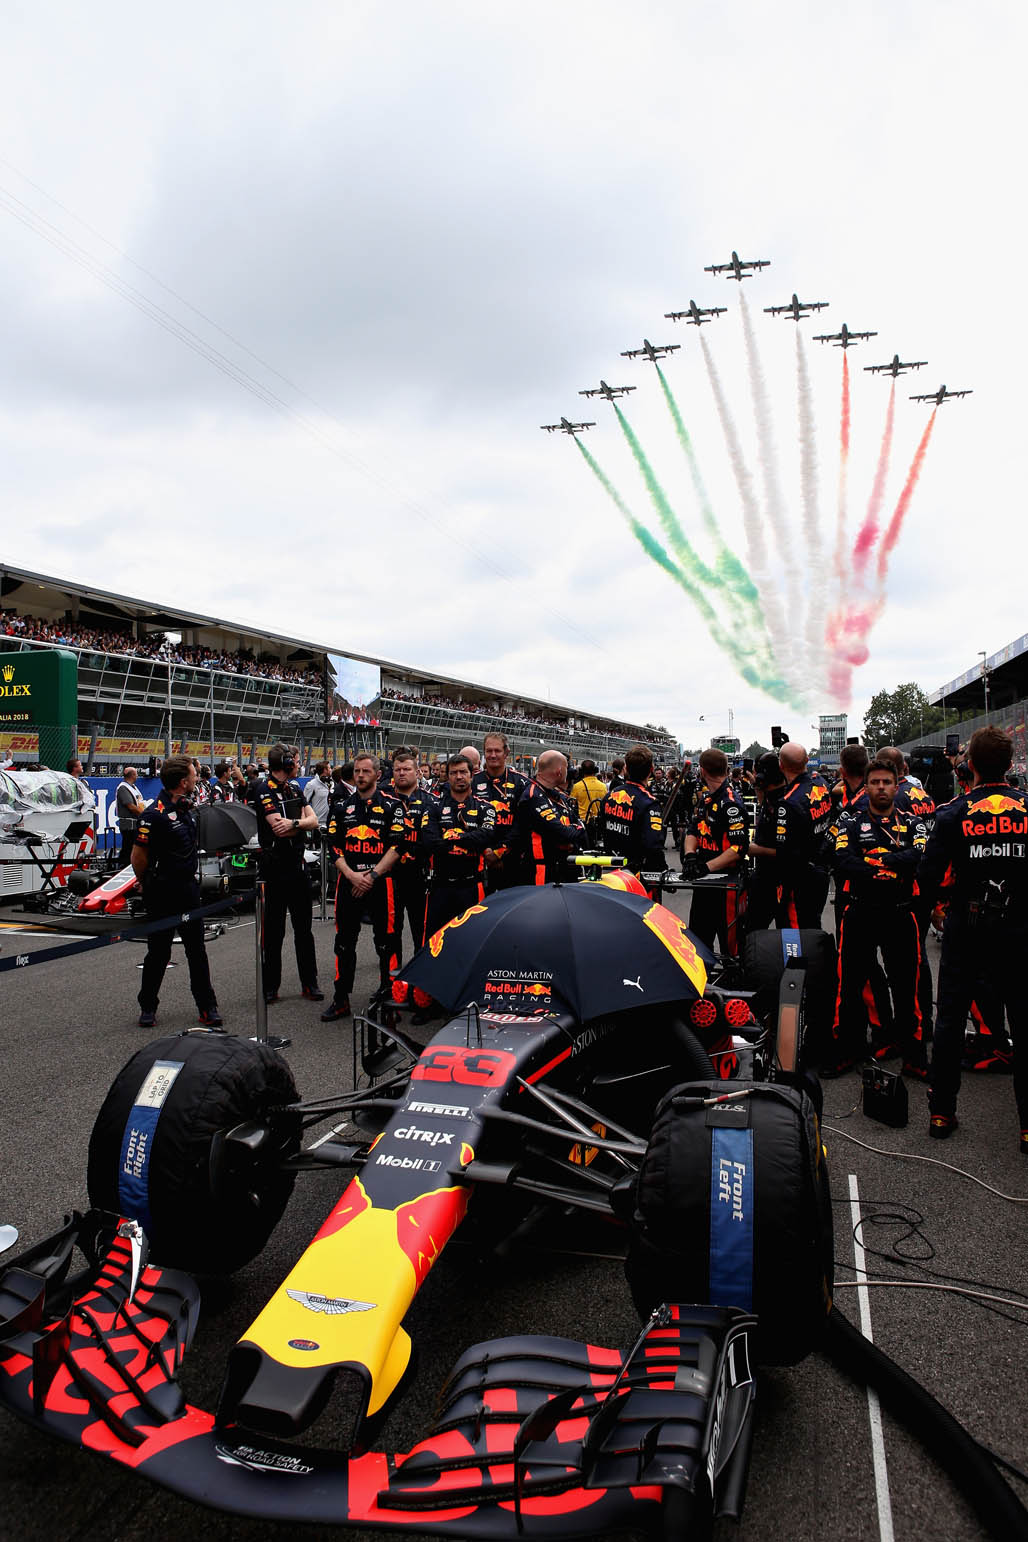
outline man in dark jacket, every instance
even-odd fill
[[[946,875],[951,874],[950,901],[944,925],[938,987],[938,999],[930,1078],[930,1136],[944,1140],[957,1128],[956,1108],[961,1076],[961,1057],[969,1006],[979,979],[989,979],[1005,1006],[1014,1048],[1014,1089],[1020,1126],[1020,1150],[1028,1156],[1028,1006],[1022,972],[1028,947],[1028,796],[1004,781],[1013,756],[1010,736],[990,725],[973,733],[966,753],[973,780],[972,789],[939,809],[919,878],[926,905],[932,904]]]
[[[186,913],[200,906],[197,830],[191,800],[197,778],[194,763],[182,755],[166,758],[161,771],[163,789],[157,800],[139,816],[130,862],[143,891],[149,921]],[[223,1024],[212,984],[203,933],[203,919],[180,922],[178,927],[189,968],[190,986],[203,1025],[215,1029]],[[171,954],[175,927],[150,933],[139,990],[139,1027],[150,1028],[155,1024],[160,988]]]

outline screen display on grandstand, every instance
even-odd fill
[[[327,704],[328,716],[351,716],[354,710],[367,707],[379,697],[381,685],[380,665],[329,653],[327,657]]]

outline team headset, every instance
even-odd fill
[[[269,752],[269,768],[273,770],[283,770],[288,776],[292,776],[296,769],[296,759],[291,750],[285,749],[279,753],[274,750]]]

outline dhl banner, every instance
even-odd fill
[[[166,752],[165,739],[106,736],[97,738],[95,752],[97,757],[118,759],[129,763],[134,759],[154,757],[163,758]],[[272,745],[244,741],[241,746],[236,742],[215,742],[213,759],[217,761],[241,755],[243,762],[253,758],[266,759]],[[36,757],[39,753],[39,735],[34,732],[0,732],[0,752],[9,751],[17,756]],[[208,763],[212,760],[210,740],[187,741],[175,739],[172,747],[174,753],[189,755]],[[78,735],[77,750],[83,762],[87,761],[91,747],[91,737]],[[326,750],[318,745],[305,749],[308,763],[328,758]]]

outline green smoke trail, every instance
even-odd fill
[[[634,515],[584,444],[575,436],[574,442],[588,464],[629,525],[640,544],[649,556],[683,588],[695,602],[704,620],[713,631],[720,625],[717,615],[702,590],[689,580],[655,537]]]
[[[731,633],[731,645],[740,656],[752,655],[756,651],[765,652],[769,661],[778,668],[778,661],[770,645],[756,589],[750,584],[754,600],[744,607],[740,606],[733,588],[719,577],[697,556],[657,480],[643,449],[621,410],[612,402],[617,417],[637,463],[659,518],[682,564],[683,571],[694,583],[699,582],[722,594],[732,607],[726,621]],[[786,690],[784,683],[776,676],[776,685]]]
[[[623,413],[616,403],[612,403],[620,425],[642,475],[644,482],[667,538],[675,549],[685,571],[689,572],[693,579],[715,589],[723,587],[716,574],[700,559],[685,534],[665,494],[657,481],[651,466],[638,440]]]
[[[788,686],[780,677],[762,674],[748,658],[753,649],[736,635],[729,637],[723,634],[718,617],[703,591],[681,570],[658,540],[634,515],[584,444],[574,435],[574,442],[585,460],[626,521],[645,552],[677,583],[693,601],[708,626],[713,640],[728,656],[742,677],[747,683],[781,701],[789,700]]]
[[[738,557],[728,548],[715,518],[687,428],[667,380],[659,365],[655,365],[666,402],[687,461],[705,526],[716,547],[715,566],[721,581],[754,610],[757,623],[763,627],[763,617],[757,589],[750,575]]]

